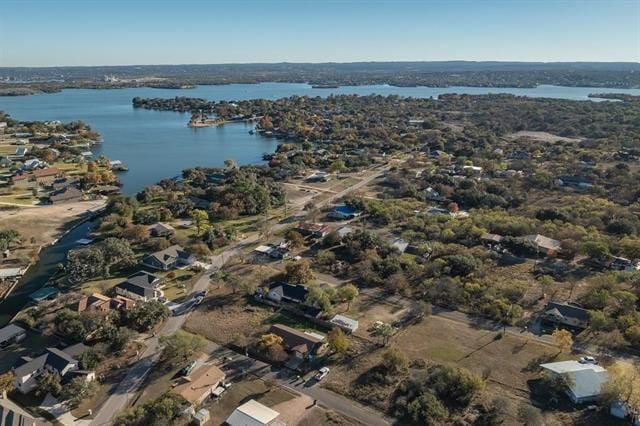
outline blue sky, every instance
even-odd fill
[[[604,61],[640,61],[640,0],[571,1],[553,0],[522,1],[518,0],[433,1],[379,0],[238,0],[234,1],[54,0],[0,0],[0,66],[28,66],[271,62],[327,62],[423,60]]]

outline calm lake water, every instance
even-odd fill
[[[64,122],[83,120],[103,136],[103,144],[94,148],[94,153],[123,161],[131,170],[118,175],[124,184],[123,192],[132,194],[164,178],[179,175],[183,169],[195,166],[221,166],[225,159],[234,159],[240,164],[261,163],[263,153],[275,151],[278,141],[248,134],[253,125],[233,124],[215,128],[190,129],[186,126],[191,115],[165,111],[152,111],[132,108],[131,101],[134,96],[168,98],[178,96],[199,97],[211,100],[237,100],[257,98],[274,99],[293,95],[326,96],[333,94],[366,94],[396,95],[426,98],[446,93],[484,94],[491,93],[510,93],[516,95],[588,101],[590,93],[614,92],[640,95],[640,89],[575,88],[552,86],[541,86],[533,89],[453,87],[445,88],[402,88],[387,86],[356,86],[333,89],[313,89],[307,84],[266,83],[251,85],[202,86],[193,89],[178,90],[149,88],[101,90],[69,89],[59,93],[17,97],[0,97],[0,108],[19,120],[60,120]],[[43,250],[40,261],[29,270],[9,297],[0,304],[0,327],[7,323],[28,301],[28,295],[44,285],[55,271],[58,263],[65,261],[67,251],[77,246],[76,241],[85,235],[92,224],[85,223],[71,232],[54,245]]]
[[[640,89],[577,88],[553,86],[541,86],[532,89],[455,87],[443,88],[416,87],[402,88],[383,85],[375,86],[351,86],[334,89],[314,89],[305,84],[264,83],[220,86],[200,86],[194,89],[177,90],[144,88],[99,90],[81,89],[65,90],[59,93],[17,97],[0,97],[0,108],[19,120],[59,120],[64,121],[83,120],[104,137],[103,145],[93,148],[97,155],[103,154],[111,159],[120,160],[129,166],[130,171],[119,175],[125,193],[134,193],[164,178],[179,175],[183,169],[195,166],[221,166],[225,159],[234,159],[240,164],[260,163],[264,152],[273,152],[278,141],[247,133],[253,126],[246,124],[233,124],[215,128],[190,129],[187,125],[190,115],[167,111],[152,111],[132,108],[131,101],[134,96],[168,98],[178,96],[199,97],[211,100],[237,100],[257,98],[274,99],[293,95],[324,96],[331,94],[365,94],[398,95],[425,98],[447,93],[466,93],[470,94],[507,93],[524,96],[588,100],[588,94],[596,92],[616,92],[640,95]]]

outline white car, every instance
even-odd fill
[[[326,377],[329,374],[330,370],[330,369],[326,367],[321,367],[318,372],[314,377],[314,378],[316,381],[320,381]]]
[[[579,359],[579,363],[586,364],[597,364],[597,360],[594,357],[590,356],[584,356]]]

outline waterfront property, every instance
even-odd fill
[[[95,379],[95,374],[92,372],[79,370],[80,362],[74,357],[79,355],[87,349],[83,344],[78,344],[61,350],[56,348],[47,348],[44,354],[29,360],[14,369],[15,378],[14,383],[15,388],[22,393],[28,393],[37,387],[38,378],[46,371],[58,374],[63,380],[75,377],[84,377],[87,381],[91,381]]]
[[[15,324],[10,324],[0,329],[0,348],[6,347],[14,343],[17,343],[23,340],[26,336],[26,330],[19,326]]]
[[[140,271],[130,276],[124,281],[115,286],[116,294],[132,300],[145,302],[158,299],[164,295],[163,291],[160,288],[162,284],[162,280],[158,277],[145,271]]]

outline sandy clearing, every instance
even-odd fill
[[[64,232],[67,224],[82,217],[87,211],[101,207],[106,203],[106,200],[92,200],[65,204],[44,206],[26,207],[13,210],[6,210],[0,211],[0,229],[14,229],[19,232],[23,241],[28,242],[35,238],[34,244],[38,245],[48,243],[56,239]]]

